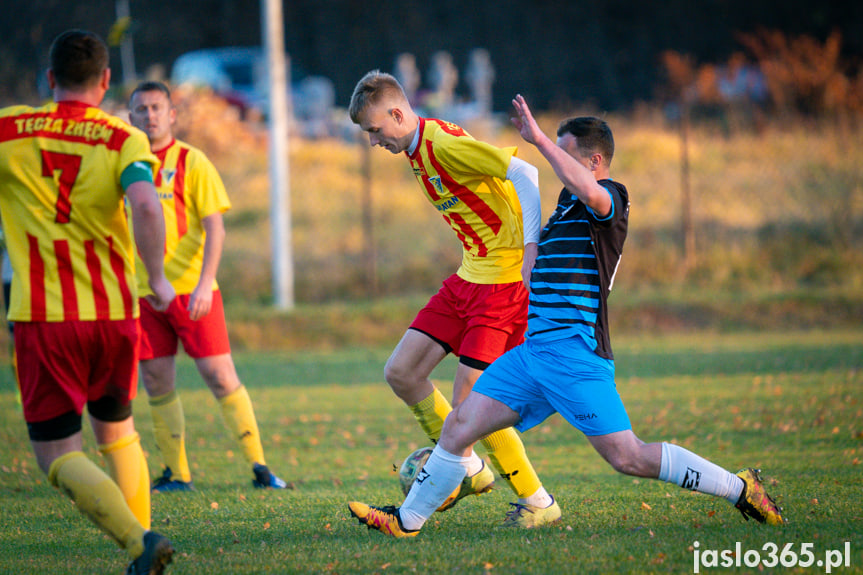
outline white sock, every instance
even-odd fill
[[[446,451],[438,445],[434,449],[418,476],[399,511],[401,521],[404,528],[410,530],[420,529],[424,523],[459,485],[464,478],[471,458],[454,455]]]
[[[672,483],[684,488],[724,498],[733,504],[737,503],[744,486],[742,479],[726,470],[679,446],[662,442],[661,467],[658,479]]]
[[[533,494],[526,498],[519,498],[518,502],[523,505],[531,505],[537,508],[546,508],[553,504],[553,497],[546,491],[544,487],[540,486],[540,488]]]
[[[482,459],[472,449],[469,459],[468,465],[466,470],[466,474],[468,477],[472,477],[482,470],[484,463]]]

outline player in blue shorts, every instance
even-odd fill
[[[670,482],[688,489],[725,498],[748,518],[771,524],[785,523],[780,510],[764,489],[757,470],[746,468],[734,474],[679,446],[667,443],[644,443],[633,433],[629,418],[616,389],[614,364],[608,329],[607,297],[613,283],[627,233],[629,202],[627,188],[610,178],[609,167],[614,151],[613,135],[605,121],[590,117],[570,118],[560,124],[556,145],[539,128],[523,98],[519,94],[513,101],[518,117],[513,119],[523,138],[542,153],[564,185],[557,206],[541,234],[536,261],[531,276],[527,335],[524,343],[501,356],[479,378],[468,397],[447,418],[439,441],[401,507],[377,507],[351,501],[351,513],[367,526],[397,537],[415,536],[426,520],[463,479],[471,445],[480,437],[512,425],[522,432],[535,426],[556,412],[585,434],[598,453],[620,473]],[[529,505],[514,504],[513,517],[525,526],[538,525],[542,510]]]

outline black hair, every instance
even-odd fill
[[[52,43],[49,54],[51,68],[56,84],[60,87],[66,89],[84,89],[92,87],[100,81],[103,71],[107,69],[109,60],[107,47],[103,40],[95,34],[84,30],[73,29],[62,33]]]
[[[568,133],[575,136],[579,152],[586,156],[598,151],[603,157],[607,166],[611,162],[614,152],[614,141],[611,129],[605,121],[599,118],[588,116],[570,118],[562,121],[559,126],[557,132],[558,137]]]

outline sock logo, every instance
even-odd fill
[[[512,476],[517,475],[519,471],[517,469],[510,473],[505,473],[501,475],[504,480],[508,481],[510,480]]]
[[[429,477],[429,473],[425,472],[424,468],[419,471],[419,472],[416,477],[415,482],[421,484]]]
[[[696,490],[700,482],[701,472],[695,470],[691,468],[687,467],[687,468],[681,487],[685,489]]]

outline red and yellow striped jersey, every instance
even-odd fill
[[[225,187],[216,169],[202,151],[182,141],[174,140],[169,146],[155,153],[160,163],[154,180],[164,212],[166,232],[166,255],[164,263],[166,275],[178,295],[191,293],[198,283],[202,269],[205,237],[203,219],[210,215],[227,211],[231,206]],[[138,286],[141,296],[151,293],[147,283],[147,275],[142,263],[138,262]],[[212,289],[219,288],[215,280]]]
[[[523,256],[523,230],[521,206],[514,187],[506,177],[511,158],[517,151],[516,147],[499,148],[475,139],[457,125],[434,119],[420,118],[418,146],[412,154],[407,154],[416,177],[428,198],[455,232],[463,246],[462,262],[456,274],[468,281],[480,284],[497,284],[521,281],[521,267]]]
[[[14,271],[9,319],[18,322],[131,319],[138,316],[134,266],[134,248],[124,208],[121,173],[134,162],[145,162],[149,169],[157,164],[144,133],[97,108],[78,102],[60,102],[39,107],[15,106],[0,110],[0,203],[9,253]]]

